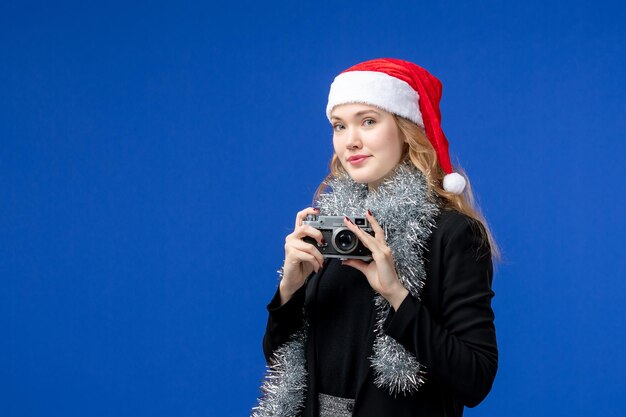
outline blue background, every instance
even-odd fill
[[[444,83],[443,124],[455,159],[466,169],[505,257],[496,270],[494,303],[501,364],[491,395],[467,416],[623,416],[625,361],[624,244],[626,93],[626,13],[622,3],[602,1],[452,2],[389,2],[357,1],[192,3],[56,2],[4,1],[0,13],[0,416],[246,416],[255,402],[264,369],[261,343],[266,317],[265,306],[276,288],[276,270],[282,262],[284,237],[290,232],[296,211],[310,205],[313,192],[326,173],[332,150],[330,126],[323,115],[328,88],[335,74],[357,62],[385,55],[411,60],[434,72]]]

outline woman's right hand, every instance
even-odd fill
[[[305,280],[313,271],[317,272],[323,267],[324,259],[318,248],[313,245],[302,240],[303,237],[308,236],[316,240],[319,244],[323,244],[323,235],[319,230],[311,226],[302,224],[308,214],[318,215],[320,210],[310,207],[298,212],[296,218],[294,231],[285,238],[285,260],[283,268],[283,276],[279,286],[281,305],[287,302],[296,291],[304,284]]]

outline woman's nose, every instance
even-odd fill
[[[349,149],[359,148],[361,145],[361,141],[358,129],[350,128],[347,133],[346,147]]]

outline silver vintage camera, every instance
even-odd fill
[[[371,251],[365,247],[353,232],[344,225],[344,216],[336,216],[308,215],[303,224],[312,226],[322,232],[325,243],[325,245],[319,245],[315,239],[307,236],[303,238],[304,241],[315,245],[325,258],[352,259],[357,259],[365,261],[372,261]],[[349,217],[352,222],[365,232],[374,235],[371,226],[365,217]]]

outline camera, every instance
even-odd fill
[[[372,260],[371,251],[367,248],[362,243],[353,232],[344,225],[344,216],[336,216],[308,215],[303,223],[311,226],[321,231],[324,239],[325,245],[321,245],[313,238],[305,236],[303,240],[316,246],[324,258],[353,259],[368,261]],[[365,217],[349,217],[352,222],[362,230],[371,235],[374,235],[373,229]]]

